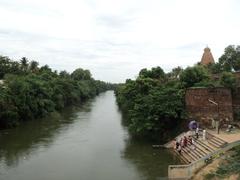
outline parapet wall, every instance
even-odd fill
[[[217,119],[219,118],[224,121],[232,121],[233,119],[233,107],[231,91],[227,88],[223,88],[219,87],[220,88],[191,88],[187,89],[185,97],[186,108],[188,115],[189,118],[193,118],[197,120],[201,123],[205,125],[211,125],[212,119]],[[217,103],[218,103],[218,105],[214,105],[216,104],[210,102],[209,100],[211,100]]]

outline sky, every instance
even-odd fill
[[[195,64],[200,61],[204,48],[208,45],[211,49],[213,55],[216,61],[223,54],[224,48],[230,45],[239,45],[240,41],[240,0],[40,0],[0,0],[0,55],[9,56],[11,59],[18,60],[22,57],[26,57],[30,60],[36,60],[42,65],[48,64],[52,69],[60,71],[65,70],[71,72],[77,68],[89,69],[95,79],[118,83],[130,78],[134,79],[142,68],[148,68],[159,66],[163,68],[165,72],[169,72],[173,68],[179,66],[184,68]]]

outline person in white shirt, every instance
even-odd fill
[[[204,128],[203,133],[203,139],[205,142],[206,138],[206,130]]]
[[[197,126],[195,133],[196,133],[196,137],[198,140],[199,134],[199,128]]]

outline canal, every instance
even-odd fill
[[[66,108],[62,113],[54,113],[49,117],[40,121],[30,121],[22,124],[18,127],[13,129],[0,131],[0,179],[3,180],[142,180],[156,180],[167,176],[167,168],[169,164],[175,164],[177,160],[166,150],[152,149],[151,143],[141,142],[131,139],[126,128],[122,125],[123,119],[121,112],[118,109],[113,91],[108,91],[78,107]]]

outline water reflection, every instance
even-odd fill
[[[127,142],[125,150],[123,152],[123,158],[127,159],[127,160],[135,165],[138,170],[138,172],[142,174],[143,179],[153,180],[157,179],[161,177],[166,177],[167,175],[167,169],[168,165],[172,164],[176,164],[180,162],[178,160],[169,150],[163,149],[153,149],[150,143],[148,143],[145,141],[136,140],[132,138],[130,138]]]
[[[90,112],[90,101],[83,106],[79,107],[75,106],[64,109],[61,113],[53,113],[47,118],[40,120],[34,121],[30,121],[23,124],[16,128],[12,129],[4,130],[0,131],[0,164],[3,164],[8,167],[13,166],[17,166],[21,161],[29,158],[34,154],[39,151],[43,151],[51,146],[60,133],[62,133],[68,129],[76,120],[78,115],[77,113],[80,109],[85,112]]]

